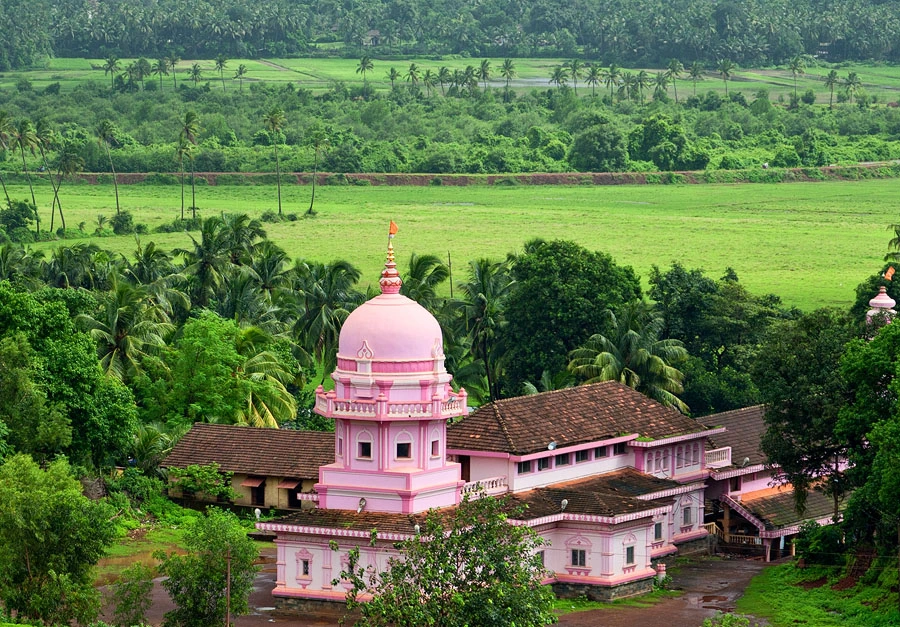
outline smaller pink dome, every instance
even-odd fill
[[[896,301],[889,296],[886,292],[886,287],[881,285],[878,295],[869,301],[870,307],[877,309],[888,310],[892,309],[896,304]]]
[[[405,296],[395,293],[384,293],[361,305],[348,316],[340,333],[338,357],[355,360],[362,358],[380,361],[423,361],[432,360],[437,356],[436,349],[443,355],[441,329],[436,319],[422,306]]]

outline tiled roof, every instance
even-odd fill
[[[524,520],[529,520],[560,513],[562,500],[568,501],[565,513],[612,517],[655,509],[661,506],[659,502],[646,501],[606,491],[591,491],[570,487],[561,487],[549,486],[544,488],[539,488],[523,493],[514,494],[511,499],[513,503],[520,503],[526,506],[523,514],[517,517]]]
[[[413,533],[415,524],[423,524],[426,514],[407,514],[368,512],[357,513],[353,510],[325,509],[316,508],[296,511],[286,516],[272,520],[272,524],[281,524],[340,529],[349,531],[366,532],[376,529],[381,532],[392,533]],[[453,510],[447,510],[448,515]]]
[[[766,524],[768,529],[788,527],[804,521],[817,520],[830,516],[833,512],[833,500],[818,490],[812,490],[808,492],[805,510],[801,516],[796,510],[792,487],[788,485],[774,490],[761,491],[757,497],[752,493],[742,496],[741,504]]]
[[[496,401],[482,407],[448,428],[448,449],[490,451],[521,455],[547,450],[548,443],[555,441],[559,448],[636,433],[643,437],[656,439],[706,430],[704,425],[619,383],[610,381]]]
[[[572,489],[583,492],[603,492],[630,497],[636,497],[674,488],[680,488],[682,484],[674,480],[659,478],[628,467],[622,469],[564,483],[551,485],[550,488],[559,489]]]
[[[319,477],[319,466],[334,463],[334,433],[246,427],[240,426],[196,423],[178,443],[161,465],[168,467],[185,467],[193,464],[204,465],[214,462],[218,463],[221,470],[236,473],[302,479]]]
[[[726,427],[727,432],[711,437],[715,448],[732,447],[732,453],[731,458],[734,465],[740,465],[746,457],[750,459],[748,465],[766,464],[767,460],[764,454],[759,450],[759,445],[765,430],[764,418],[765,412],[764,404],[750,407],[706,416],[702,419],[706,424]]]

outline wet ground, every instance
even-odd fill
[[[658,624],[673,627],[699,627],[705,618],[713,616],[718,612],[733,612],[736,599],[740,597],[750,580],[766,566],[760,561],[737,559],[702,559],[679,565],[673,571],[673,588],[684,591],[680,597],[663,600],[650,607],[627,607],[572,613],[560,617],[559,625],[571,627],[631,627],[642,624]],[[233,619],[236,627],[258,627],[271,625],[292,626],[338,626],[341,614],[322,615],[286,616],[275,612],[271,591],[274,587],[275,577],[274,548],[263,552],[263,563],[250,598],[251,614]],[[174,607],[157,579],[154,588],[153,604],[148,619],[152,625],[161,625],[164,613]]]

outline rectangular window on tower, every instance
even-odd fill
[[[654,524],[654,540],[658,541],[663,539],[663,525],[660,521]]]
[[[372,459],[372,442],[365,441],[367,442],[358,442],[358,453],[357,457],[361,459]]]
[[[396,448],[396,459],[409,459],[412,457],[411,452],[411,443],[406,442],[404,443],[397,443]]]
[[[579,549],[571,549],[571,559],[572,561],[571,565],[577,567],[586,567],[586,551]]]
[[[631,565],[635,563],[635,550],[634,546],[627,546],[626,549],[625,563],[628,565]]]
[[[431,440],[431,457],[439,457],[440,453],[440,449],[439,440]]]

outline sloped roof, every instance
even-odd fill
[[[627,467],[618,470],[558,484],[553,484],[547,487],[552,489],[573,490],[581,492],[601,492],[628,497],[636,497],[683,486],[675,480],[661,478],[641,472],[631,467]]]
[[[176,467],[183,468],[194,464],[203,465],[216,462],[223,471],[236,473],[289,478],[319,478],[319,466],[334,462],[334,434],[329,432],[318,432],[246,427],[242,426],[195,423],[187,434],[181,439],[161,465],[165,467]]]
[[[764,417],[766,409],[764,404],[706,416],[702,419],[707,424],[726,427],[727,432],[711,437],[715,448],[732,447],[732,453],[731,458],[734,465],[740,465],[745,458],[749,459],[748,466],[768,463],[767,459],[759,448],[760,442],[765,431]]]
[[[742,495],[741,504],[764,523],[767,529],[775,529],[789,527],[805,521],[818,520],[830,516],[833,512],[833,500],[814,488],[808,492],[805,510],[801,516],[796,510],[792,487],[788,485],[752,493]]]
[[[496,401],[482,407],[448,428],[448,449],[503,452],[518,456],[546,450],[549,443],[555,441],[559,448],[635,433],[644,438],[657,439],[707,430],[703,424],[657,402],[620,383],[609,381]]]

